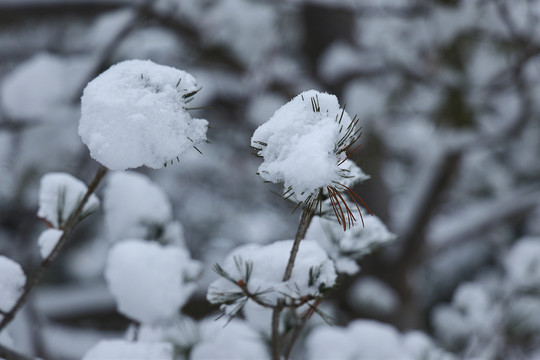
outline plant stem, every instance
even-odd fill
[[[283,278],[283,282],[288,281],[291,277],[295,261],[299,248],[300,243],[304,238],[308,228],[315,214],[315,207],[305,207],[302,213],[297,231]],[[284,299],[279,299],[272,315],[272,360],[280,360],[282,349],[282,340],[279,331],[279,324],[281,312],[285,306]],[[290,344],[285,358],[287,358],[292,348],[293,344]]]
[[[295,261],[299,248],[300,243],[304,238],[308,228],[312,220],[315,213],[315,207],[308,207],[304,208],[301,216],[300,221],[292,248],[283,279],[284,282],[290,280]]]
[[[27,281],[24,290],[11,310],[5,314],[0,324],[0,331],[8,325],[13,319],[16,314],[26,302],[32,289],[36,286],[46,271],[52,264],[54,260],[65,244],[69,236],[79,221],[83,209],[90,197],[94,192],[101,181],[106,174],[108,169],[100,165],[92,181],[89,185],[86,193],[77,207],[67,220],[61,236],[51,253],[43,260],[40,266],[33,276]]]

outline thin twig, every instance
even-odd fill
[[[11,310],[6,313],[0,324],[0,331],[8,325],[13,319],[15,315],[26,302],[31,291],[38,283],[46,271],[52,264],[54,260],[65,244],[69,236],[80,220],[80,216],[86,203],[94,192],[101,181],[106,174],[108,169],[100,165],[92,181],[89,185],[87,191],[76,209],[67,220],[61,236],[51,253],[45,258],[36,272],[27,282],[24,290]]]

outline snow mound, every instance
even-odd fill
[[[91,157],[112,170],[122,170],[139,167],[145,165],[152,168],[160,168],[174,160],[190,148],[205,142],[208,122],[202,119],[192,119],[187,109],[187,104],[199,89],[194,77],[183,71],[170,67],[156,64],[150,61],[130,60],[114,65],[93,80],[86,86],[81,101],[81,117],[79,125],[79,134],[89,149]]]
[[[86,185],[81,181],[67,173],[57,173],[48,173],[43,176],[40,183],[39,203],[38,216],[42,219],[47,222],[49,226],[62,229],[67,220],[76,209],[87,191]],[[99,205],[99,200],[93,193],[83,208],[81,215],[81,219],[95,211]]]
[[[200,270],[200,264],[190,258],[189,253],[182,248],[174,246],[162,246],[155,242],[140,240],[126,240],[113,246],[108,257],[105,275],[110,290],[117,302],[119,312],[133,319],[143,323],[150,324],[169,319],[177,314],[179,310],[186,302],[197,286],[189,280],[197,276]]]

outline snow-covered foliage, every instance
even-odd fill
[[[188,251],[176,246],[163,246],[157,243],[144,240],[126,240],[114,245],[109,254],[105,274],[109,287],[117,302],[119,312],[133,319],[143,323],[153,323],[166,320],[174,316],[190,297],[196,286],[193,280],[200,271],[200,263],[191,259]]]
[[[79,134],[89,149],[92,157],[112,170],[124,170],[145,165],[154,168],[160,168],[177,159],[187,150],[203,143],[206,139],[207,121],[190,117],[187,104],[200,89],[194,77],[188,73],[171,67],[156,64],[150,61],[132,60],[116,64],[89,83],[85,89],[81,101],[81,117],[79,125]]]
[[[396,240],[396,235],[392,234],[381,221],[378,217],[370,215],[363,209],[361,216],[357,209],[351,204],[352,214],[358,219],[364,219],[355,223],[351,228],[344,232],[343,227],[332,218],[316,216],[313,220],[306,236],[318,242],[335,262],[336,270],[341,273],[354,274],[360,270],[357,261],[368,254]]]
[[[270,358],[281,344],[280,358],[296,359],[388,356],[424,360],[457,359],[540,359],[539,235],[540,174],[539,79],[540,0],[407,1],[403,0],[302,0],[288,1],[224,0],[88,1],[0,1],[0,91],[0,254],[29,269],[28,278],[52,264],[36,286],[29,280],[31,304],[0,331],[0,355],[6,346],[25,357],[80,359],[99,340],[107,340],[88,353],[95,358],[193,358]],[[45,222],[52,228],[43,232],[43,223],[35,217],[40,178],[50,172],[67,172],[89,184],[96,165],[78,134],[78,127],[94,159],[115,170],[147,166],[137,172],[108,173],[95,190],[106,205],[71,231],[64,224],[78,200],[87,187],[79,187],[67,205],[60,190],[49,191]],[[18,265],[0,273],[0,302],[11,299],[0,307],[3,318],[26,282]],[[212,283],[229,316],[243,305],[239,318],[214,320],[219,309],[206,301],[208,285]],[[333,288],[308,287],[309,268],[324,263]],[[304,234],[289,280],[283,280],[292,248],[273,241]],[[113,269],[119,297],[109,291],[104,274]],[[184,278],[188,269],[196,270],[191,253],[205,273],[198,279]],[[47,255],[55,245],[62,246],[51,264],[36,254]],[[252,258],[240,260],[226,257],[237,251]],[[305,245],[320,255],[302,258]],[[350,140],[352,147],[338,141],[351,129]],[[399,334],[390,324],[418,331]],[[263,160],[250,156],[249,144]],[[220,279],[210,268],[216,264]]]
[[[65,226],[66,222],[74,212],[87,192],[87,188],[85,184],[71,175],[66,173],[47,173],[42,177],[40,187],[38,216],[42,219],[51,227],[61,229]],[[84,206],[80,217],[81,219],[96,211],[100,203],[98,198],[93,193]]]
[[[26,277],[20,265],[14,261],[4,256],[0,255],[0,311],[7,312],[14,306],[18,298],[22,292],[26,281]],[[0,313],[0,322],[3,317],[2,313]]]
[[[342,165],[348,157],[347,151],[359,135],[356,118],[351,118],[339,104],[336,96],[313,90],[309,90],[298,95],[275,112],[272,117],[255,131],[251,140],[251,145],[264,160],[259,169],[259,173],[263,179],[276,183],[284,182],[284,196],[290,196],[299,201],[312,202],[320,189],[347,181],[349,183],[366,179],[365,175],[352,164],[348,167]]]
[[[335,272],[333,263],[325,252],[315,241],[303,240],[300,245],[296,262],[289,280],[283,281],[283,277],[293,242],[292,240],[283,240],[265,246],[257,245],[246,245],[236,249],[226,257],[223,265],[217,265],[217,271],[222,277],[216,280],[209,286],[207,298],[212,303],[225,304],[221,307],[228,315],[233,316],[240,310],[248,299],[247,292],[257,297],[264,303],[272,305],[280,298],[301,302],[305,299],[319,298],[326,290],[334,286],[337,277]]]
[[[454,360],[453,356],[436,347],[429,338],[414,333],[410,334],[401,334],[390,325],[370,320],[355,320],[345,328],[324,326],[318,327],[310,334],[307,341],[309,359],[356,359],[360,360],[387,359],[418,360],[422,359],[433,360],[437,359]]]

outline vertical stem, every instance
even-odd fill
[[[290,280],[295,261],[299,248],[300,243],[304,238],[308,228],[315,214],[315,207],[305,207],[302,213],[297,231],[283,278],[284,282]],[[279,332],[279,322],[281,313],[285,305],[284,300],[280,299],[272,315],[272,360],[278,360],[281,358],[282,346],[281,336]],[[289,349],[287,353],[291,353]],[[289,347],[292,348],[292,343]]]
[[[0,322],[0,331],[11,322],[15,315],[26,302],[32,289],[35,287],[48,268],[52,265],[53,261],[63,247],[74,228],[80,220],[80,216],[87,202],[107,172],[107,168],[100,166],[97,171],[92,181],[88,186],[87,191],[75,210],[67,220],[61,236],[57,243],[47,258],[45,258],[32,278],[28,279],[24,290],[11,310],[5,314],[3,318]]]
[[[314,216],[315,212],[315,207],[308,207],[303,209],[300,221],[295,238],[293,245],[287,265],[283,278],[284,282],[290,279],[291,277],[297,253],[298,253],[300,243],[304,238],[308,228]]]

